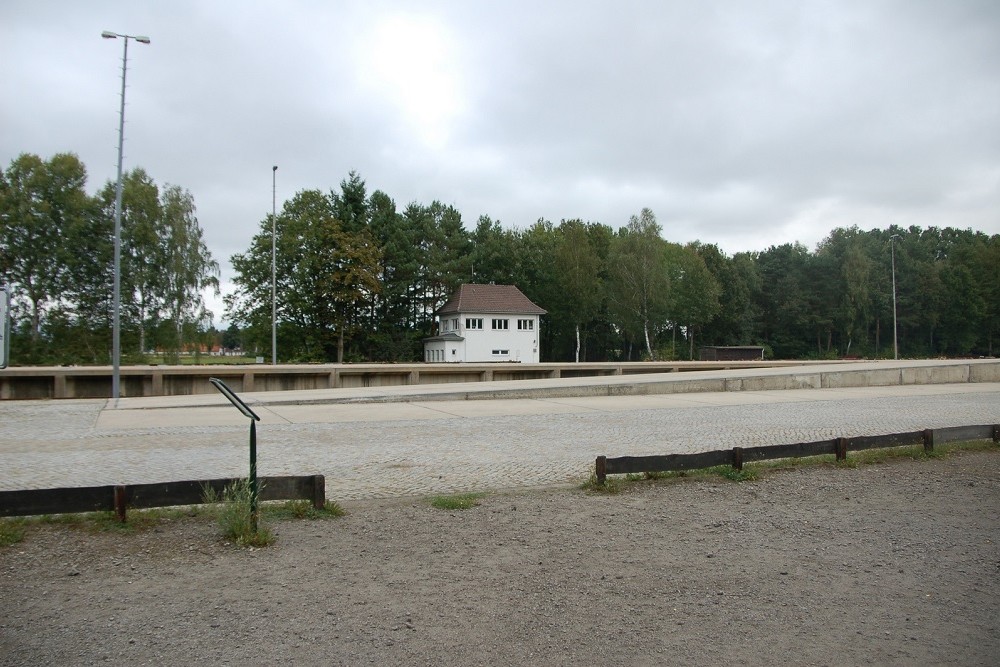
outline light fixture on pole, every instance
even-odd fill
[[[116,195],[115,200],[113,302],[113,319],[112,362],[113,366],[111,398],[117,403],[120,396],[120,344],[121,260],[121,228],[123,152],[124,120],[128,43],[130,39],[143,44],[150,44],[150,37],[121,34],[103,30],[101,37],[107,39],[123,38],[123,50],[121,86]]]
[[[278,168],[276,165],[272,167],[272,220],[272,290],[272,365],[276,365],[276,172]]]
[[[901,237],[897,234],[890,235],[891,257],[892,286],[893,306],[893,335],[894,359],[898,361],[898,340],[896,288],[894,249],[894,244],[895,240]]]

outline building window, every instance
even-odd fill
[[[507,349],[496,349],[492,350],[492,355],[504,356],[509,355],[509,350]]]
[[[505,319],[492,319],[492,330],[508,330],[509,326],[509,320]]]
[[[466,318],[465,325],[466,329],[471,330],[479,330],[483,329],[483,318]]]
[[[454,318],[451,320],[452,324],[452,330],[458,331],[459,327],[459,320],[458,318]]]
[[[517,324],[518,330],[527,331],[533,331],[534,327],[534,319],[519,319]]]

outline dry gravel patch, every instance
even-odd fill
[[[276,545],[248,551],[220,542],[215,524],[200,518],[171,521],[139,534],[92,533],[52,525],[30,531],[24,542],[0,550],[0,665],[134,664],[499,665],[693,665],[785,663],[803,665],[997,665],[1000,646],[1000,451],[958,453],[940,460],[891,462],[851,469],[807,466],[771,473],[754,482],[688,480],[632,485],[620,495],[594,495],[571,489],[490,495],[470,511],[441,511],[421,499],[355,503],[341,520],[275,522]]]

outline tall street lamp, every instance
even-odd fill
[[[116,407],[120,394],[120,296],[121,282],[120,275],[122,190],[123,142],[128,43],[130,39],[143,44],[150,44],[150,37],[121,34],[103,30],[101,36],[106,39],[123,38],[123,50],[121,88],[119,133],[114,230],[114,271],[113,294],[113,334],[112,349],[113,361],[112,394]]]
[[[272,271],[272,365],[276,365],[276,172],[278,168],[276,165],[272,167]]]
[[[895,240],[901,238],[897,233],[890,236],[891,254],[892,287],[893,305],[893,333],[894,359],[898,361],[898,341],[897,312],[896,289],[895,264],[894,255],[894,244]]]

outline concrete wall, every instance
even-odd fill
[[[754,391],[977,382],[1000,382],[1000,360],[933,360],[901,362],[670,362],[550,364],[493,363],[481,364],[374,364],[271,366],[267,365],[127,367],[121,368],[121,386],[125,397],[208,394],[216,391],[207,379],[218,376],[237,392],[248,392],[403,386],[408,385],[483,382],[498,382],[497,389],[491,393],[512,398],[547,395],[628,395],[714,391]],[[111,367],[16,367],[0,371],[0,399],[109,398],[111,388]],[[544,382],[525,388],[502,387],[504,382],[557,379],[580,379],[577,384],[563,382],[559,388],[546,387]],[[629,380],[627,376],[645,376],[664,373],[662,378],[645,377],[640,381]]]

